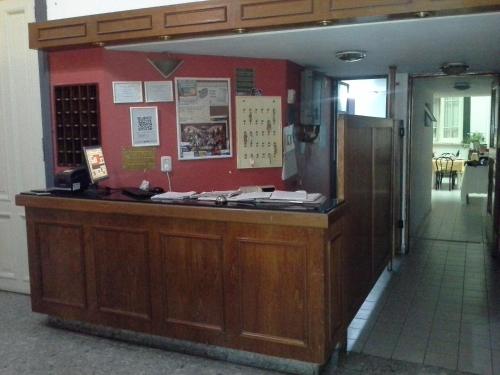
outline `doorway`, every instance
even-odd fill
[[[494,146],[490,131],[491,119],[491,90],[495,77],[488,75],[469,76],[423,77],[413,79],[413,96],[410,169],[410,237],[415,238],[478,243],[483,242],[488,188],[489,168],[489,152]]]

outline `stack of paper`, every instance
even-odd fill
[[[180,200],[190,198],[196,194],[196,192],[195,191],[183,192],[173,192],[169,191],[171,192],[167,192],[155,195],[151,197],[151,200]]]
[[[323,195],[319,193],[308,193],[304,190],[294,191],[296,192],[288,191],[281,191],[277,190],[272,193],[269,200],[272,201],[286,202],[295,203],[321,203],[326,199]]]
[[[306,201],[308,196],[307,192],[303,190],[295,191],[296,192],[289,191],[285,191],[275,190],[270,197],[270,199],[275,200],[296,201],[302,201],[300,202]]]
[[[195,196],[198,200],[213,201],[214,201],[218,198],[216,197],[222,196],[226,198],[232,197],[241,193],[237,190],[229,190],[227,191],[217,191],[203,192]]]
[[[259,199],[269,199],[272,193],[270,192],[251,192],[247,193],[242,193],[238,195],[231,197],[227,198],[228,201],[233,201],[237,202],[242,201],[253,201]]]

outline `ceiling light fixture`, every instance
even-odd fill
[[[365,58],[366,57],[366,53],[365,51],[355,50],[347,50],[345,51],[339,51],[335,53],[335,56],[340,60],[346,62],[354,62],[359,61]]]
[[[464,73],[469,69],[468,65],[462,62],[455,62],[453,63],[446,63],[442,65],[440,69],[444,74],[449,75],[459,75]]]
[[[470,88],[470,83],[465,81],[458,81],[454,83],[454,88],[461,91],[466,90]]]

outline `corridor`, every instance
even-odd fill
[[[420,231],[418,238],[413,239],[411,253],[403,258],[392,273],[384,273],[353,322],[349,329],[349,347],[351,351],[365,354],[479,374],[500,374],[500,268],[484,247],[483,217],[485,197],[472,197],[469,205],[461,205],[459,191],[433,191],[433,209]]]

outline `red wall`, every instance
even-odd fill
[[[231,102],[232,120],[233,158],[184,161],[178,161],[175,103],[156,103],[114,104],[112,97],[112,81],[148,81],[163,80],[162,76],[148,63],[147,57],[172,56],[165,54],[149,54],[145,53],[109,51],[99,48],[82,50],[50,52],[51,85],[87,83],[99,83],[101,122],[101,141],[110,177],[103,185],[113,187],[138,186],[143,179],[149,180],[153,186],[168,187],[167,178],[159,169],[159,159],[161,155],[171,155],[173,160],[172,189],[176,191],[194,190],[199,191],[233,189],[239,186],[272,184],[283,190],[284,184],[281,178],[281,168],[269,168],[249,170],[237,170],[236,165],[236,152],[235,107],[234,99],[235,91],[235,68],[251,68],[255,69],[256,87],[263,90],[263,95],[282,96],[283,122],[285,126],[287,89],[292,88],[298,90],[297,66],[283,60],[250,59],[186,55],[174,55],[185,62],[170,80],[176,77],[198,77],[231,78],[232,98]],[[157,154],[157,168],[146,172],[130,172],[122,169],[122,149],[131,145],[130,119],[129,106],[158,106],[160,142]]]

